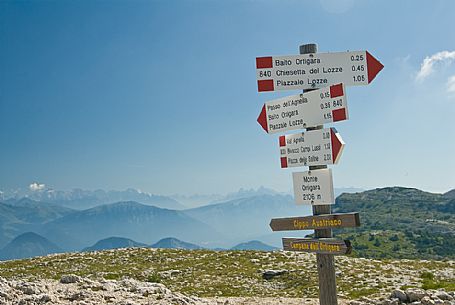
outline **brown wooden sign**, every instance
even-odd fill
[[[345,213],[341,214],[330,214],[314,216],[297,217],[285,218],[277,218],[271,220],[270,225],[273,231],[303,230],[324,229],[332,229],[348,227],[356,227],[360,226],[359,213]]]
[[[351,244],[349,240],[342,240],[330,238],[324,238],[312,239],[306,238],[302,239],[294,238],[283,238],[283,249],[287,251],[312,252],[310,253],[328,254],[337,255],[350,254],[352,250]]]

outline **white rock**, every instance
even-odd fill
[[[447,292],[443,291],[438,291],[433,295],[436,297],[440,299],[441,300],[451,300],[453,299],[452,296],[450,296]]]
[[[409,288],[406,290],[406,294],[410,302],[419,301],[424,297],[428,295],[425,291],[425,290],[418,288]]]
[[[403,290],[399,289],[396,289],[392,291],[391,298],[396,298],[400,300],[401,302],[405,302],[409,299],[408,298],[406,294]]]
[[[421,299],[421,303],[424,305],[435,305],[435,303],[429,296],[425,296]]]
[[[65,284],[76,283],[80,281],[80,277],[76,275],[72,274],[68,275],[62,275],[60,281],[60,283]]]

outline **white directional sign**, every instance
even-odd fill
[[[334,193],[332,175],[331,169],[320,169],[318,170],[313,170],[302,172],[294,172],[293,176],[294,196],[296,204],[321,205],[325,205],[334,204]]]
[[[270,101],[265,103],[257,120],[266,132],[270,133],[274,133],[305,128],[348,119],[348,113],[344,87],[342,83],[307,92],[302,94],[290,96]]]
[[[325,165],[336,164],[338,161],[344,146],[344,143],[341,137],[337,132],[335,128],[327,128],[325,129],[319,129],[296,134],[281,136],[279,137],[281,161],[281,168],[304,166]]]
[[[325,53],[318,53],[297,55],[269,57],[260,57],[256,58],[258,89],[259,92],[281,90],[308,89],[320,88],[339,83],[343,83],[347,86],[364,85],[369,84],[382,69],[383,65],[370,54],[366,51],[355,51],[353,52]]]

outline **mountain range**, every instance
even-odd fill
[[[134,248],[147,247],[147,245],[146,244],[137,242],[128,238],[116,237],[110,237],[97,241],[93,246],[87,247],[82,250],[82,252],[106,250],[124,248]]]
[[[179,210],[204,206],[210,204],[220,203],[237,199],[253,197],[264,195],[290,195],[293,191],[285,192],[278,192],[272,189],[261,186],[257,189],[247,189],[241,188],[237,191],[226,194],[202,194],[184,195],[176,194],[169,196],[165,196],[152,194],[131,188],[121,191],[110,190],[110,191],[100,190],[85,190],[76,188],[68,191],[55,190],[50,188],[35,189],[37,188],[20,189],[4,191],[0,190],[0,202],[7,202],[12,203],[25,198],[40,202],[46,202],[78,210],[86,209],[101,205],[123,201],[135,201],[144,204],[163,208]],[[363,191],[363,189],[350,187],[351,188],[334,188],[335,196],[346,192],[350,193]]]
[[[144,243],[150,244],[166,236],[174,236],[180,239],[198,243],[216,243],[222,236],[213,228],[204,223],[197,220],[180,211],[159,208],[130,201],[104,205],[81,211],[77,211],[42,225],[38,232],[63,248],[72,251],[78,250],[109,236],[127,237]]]
[[[147,245],[155,243],[164,237],[173,236],[181,240],[199,245],[206,248],[229,248],[239,243],[248,241],[264,235],[273,235],[268,224],[271,217],[297,215],[303,212],[308,212],[304,208],[295,206],[290,195],[263,195],[237,199],[193,209],[179,210],[164,209],[131,201],[107,204],[83,210],[70,209],[58,204],[35,201],[29,198],[15,199],[9,199],[0,204],[0,247],[3,247],[17,236],[30,231],[39,234],[66,251],[78,251],[88,247],[105,238],[114,236],[131,239]],[[280,243],[279,235],[274,235],[276,243]]]
[[[65,252],[46,238],[33,232],[27,232],[18,236],[11,241],[2,249],[0,249],[0,260],[5,260],[29,258],[39,256],[44,256],[50,254]],[[131,239],[119,237],[110,237],[97,241],[94,245],[82,249],[82,252],[87,252],[128,248],[153,248],[176,249],[183,249],[192,250],[203,249],[201,246],[194,244],[182,241],[176,238],[170,237],[164,238],[151,245],[137,242]],[[279,249],[257,241],[251,241],[239,244],[231,248],[231,250],[247,250],[270,251]],[[219,250],[227,250],[225,249],[216,249]]]
[[[7,202],[0,203],[0,247],[2,247],[8,242],[20,234],[31,231],[38,231],[39,229],[44,223],[58,219],[74,212],[74,210],[58,205],[42,202],[38,202],[27,198],[23,198],[18,200],[12,199],[5,201]]]
[[[169,197],[151,194],[130,188],[124,191],[87,190],[75,189],[68,191],[59,191],[51,189],[35,190],[36,191],[26,190],[17,190],[2,193],[3,201],[12,202],[26,198],[37,201],[50,203],[78,210],[86,209],[101,205],[123,201],[136,201],[146,205],[152,205],[157,207],[180,210],[185,208],[185,206],[173,199]]]
[[[411,188],[390,187],[388,188],[376,189],[354,194],[343,194],[337,198],[334,212],[347,212],[358,211],[360,215],[362,225],[358,228],[339,231],[342,236],[352,240],[354,250],[358,256],[381,258],[426,258],[430,259],[455,258],[455,189],[444,194],[434,194]]]
[[[215,204],[229,201],[237,199],[241,199],[260,196],[265,195],[282,195],[284,196],[293,194],[291,189],[289,192],[278,192],[272,189],[261,186],[257,189],[247,189],[241,188],[236,192],[232,192],[225,195],[219,194],[201,194],[185,195],[175,194],[170,196],[171,198],[176,200],[184,205],[188,208],[195,208],[211,204]],[[335,197],[336,197],[343,193],[348,193],[361,192],[365,189],[350,187],[345,188],[335,188],[334,191]]]
[[[220,203],[212,204],[197,208],[185,210],[184,212],[191,217],[205,223],[220,232],[229,239],[231,244],[253,239],[265,235],[272,233],[269,226],[270,219],[276,217],[295,216],[301,214],[309,214],[312,208],[308,206],[296,206],[293,197],[289,195],[277,195],[263,195],[232,200]],[[276,241],[280,244],[280,239]]]
[[[0,250],[0,260],[20,259],[24,258],[28,258],[38,256],[42,256],[54,253],[59,253],[64,251],[56,245],[45,238],[35,233],[31,232],[27,232],[18,236],[8,243],[4,248]]]
[[[35,201],[29,198],[15,199],[8,199],[0,203],[0,249],[8,246],[12,241],[14,246],[23,243],[23,239],[15,240],[20,235],[29,232],[35,232],[55,246],[52,251],[79,251],[88,247],[109,248],[109,239],[100,245],[96,243],[114,236],[122,239],[123,244],[117,240],[110,242],[117,247],[151,245],[158,243],[161,239],[171,237],[205,248],[219,248],[228,249],[236,245],[254,240],[281,248],[281,237],[304,236],[312,231],[272,232],[269,226],[270,219],[291,216],[303,216],[311,214],[311,206],[295,206],[292,196],[277,193],[259,195],[229,200],[200,207],[182,210],[167,209],[131,201],[124,201],[101,205],[83,210],[71,209],[61,204]],[[434,194],[414,189],[407,188],[391,187],[350,194],[343,194],[337,198],[336,203],[333,207],[333,212],[360,212],[362,227],[335,231],[335,234],[352,240],[356,255],[371,257],[420,257],[438,258],[454,256],[451,249],[455,248],[454,236],[455,210],[455,200],[453,191],[442,194]],[[172,240],[167,240],[168,244],[172,244]],[[42,239],[40,245],[46,244]]]
[[[245,242],[246,243],[241,243],[231,248],[231,250],[248,250],[267,251],[273,251],[281,249],[279,248],[271,246],[270,246],[260,241],[254,240],[253,241]]]
[[[202,247],[198,246],[198,245],[186,242],[180,240],[175,238],[170,237],[168,238],[164,238],[159,241],[151,246],[152,248],[156,248],[177,249],[190,249],[188,250],[202,249]]]

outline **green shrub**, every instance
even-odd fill
[[[162,279],[160,275],[156,273],[151,273],[146,279],[147,282],[156,283],[160,283]]]
[[[398,241],[399,239],[398,235],[396,234],[392,235],[389,239],[391,241]]]

